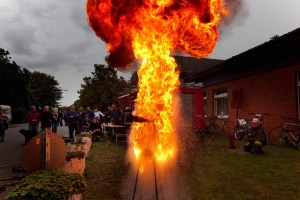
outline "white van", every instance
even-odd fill
[[[9,124],[10,123],[12,119],[11,111],[11,107],[8,105],[0,105],[0,109],[4,110],[3,111],[3,114],[7,115],[8,119]]]

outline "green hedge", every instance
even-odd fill
[[[86,180],[82,175],[78,174],[69,174],[61,171],[55,170],[42,170],[35,172],[26,177],[17,185],[10,191],[6,197],[7,200],[43,200],[47,199],[56,200],[61,200],[66,199],[74,194],[78,194],[83,193],[86,186]]]

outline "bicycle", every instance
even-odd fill
[[[249,132],[251,128],[251,120],[247,119],[238,119],[237,121],[237,125],[234,129],[235,139],[238,140],[242,140],[244,136],[244,135],[248,135]]]
[[[251,128],[251,125],[252,119],[238,119],[238,122],[235,128],[234,127],[235,139],[240,140],[242,140],[244,136],[244,135],[248,135],[249,132]],[[254,117],[259,119],[261,124],[262,124],[262,128],[264,129],[264,124],[263,120],[264,116],[268,116],[271,114],[265,113],[258,113],[254,114],[253,112],[247,114],[250,115],[254,115]]]
[[[210,117],[211,119],[210,124],[209,122],[208,128],[210,131],[215,133],[216,134],[222,135],[226,137],[231,133],[234,128],[235,127],[233,122],[229,120],[222,115],[221,114],[221,118],[220,118],[216,116]]]
[[[221,117],[216,120],[216,124],[220,127],[220,131],[221,130],[219,134],[224,136],[226,137],[233,131],[235,126],[234,123],[227,118],[224,117],[223,113],[221,113]]]
[[[300,151],[300,133],[299,135],[300,127],[299,120],[298,120],[291,118],[282,116],[280,117],[284,119],[284,121],[280,127],[276,127],[271,130],[269,138],[270,138],[270,142],[276,146],[283,147],[285,147],[287,144],[289,142],[299,149]],[[289,120],[294,121],[298,122],[297,123],[293,123],[287,122]]]
[[[205,126],[201,129],[199,131],[199,135],[205,137],[213,138],[214,137],[216,133],[220,131],[218,126],[215,122],[215,120],[218,118],[215,116],[208,116],[205,120]]]

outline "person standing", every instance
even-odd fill
[[[63,114],[61,110],[59,110],[58,113],[58,124],[59,126],[63,126],[63,121],[62,123],[63,118]]]
[[[67,112],[65,109],[63,113],[63,119],[66,127],[67,125],[68,127],[68,122],[66,118],[67,114],[66,116]]]
[[[59,122],[58,117],[58,110],[57,108],[53,108],[52,111],[52,116],[51,123],[52,131],[53,133],[57,133],[57,127]]]
[[[4,142],[4,139],[5,131],[7,128],[5,127],[5,123],[7,123],[8,119],[8,117],[4,114],[2,109],[0,109],[0,142]]]
[[[121,123],[121,116],[122,114],[120,109],[115,106],[117,105],[113,104],[111,106],[112,111],[111,109],[111,113],[112,123],[116,125],[120,125]]]
[[[79,126],[79,112],[75,110],[75,105],[71,105],[70,107],[70,111],[66,113],[64,117],[67,123],[68,123],[69,133],[69,138],[72,140],[74,140],[74,130],[76,135],[80,133]]]
[[[41,115],[41,131],[39,132],[44,132],[46,128],[51,128],[52,114],[49,110],[49,106],[44,106],[44,109]]]
[[[27,116],[28,126],[28,130],[32,130],[38,132],[39,128],[39,123],[41,119],[39,118],[41,118],[40,114],[37,110],[35,106],[31,106],[31,110],[28,112]]]
[[[88,107],[90,106],[86,107],[85,115],[88,115],[90,120],[93,119],[94,115],[94,114],[90,107]]]
[[[94,118],[95,116],[98,120],[99,123],[101,121],[101,117],[102,119],[105,115],[99,110],[98,109],[97,105],[94,110]]]
[[[83,121],[85,118],[85,112],[83,111],[83,107],[79,107],[79,111],[78,109],[79,115],[79,130],[82,131],[83,131]]]

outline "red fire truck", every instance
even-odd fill
[[[191,122],[190,125],[192,125],[194,129],[199,129],[199,128],[204,126],[204,99],[202,93],[201,84],[189,83],[184,83],[186,84],[181,84],[180,88],[179,88],[175,91],[178,92],[180,97],[182,106],[181,111],[182,119],[186,119],[186,122]],[[136,99],[138,91],[137,88],[133,88],[132,92],[128,94],[118,97],[119,106],[122,108],[128,107],[132,109],[133,109],[134,101]]]

